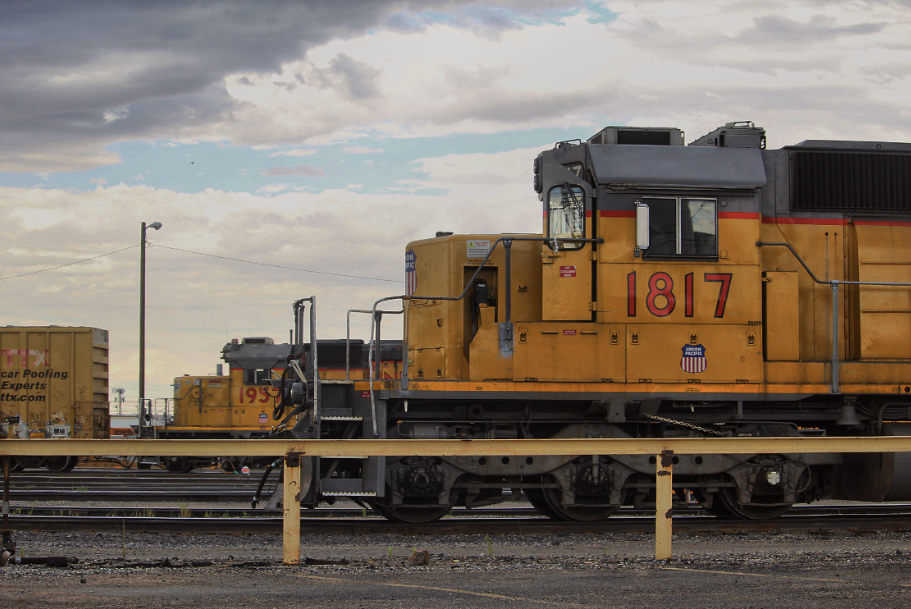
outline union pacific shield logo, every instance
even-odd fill
[[[705,371],[707,366],[707,361],[705,355],[706,350],[704,346],[700,344],[698,345],[687,345],[681,348],[683,353],[680,364],[682,369],[688,373],[700,373]]]
[[[416,292],[417,287],[416,264],[416,255],[413,249],[406,252],[405,261],[406,295],[411,296]]]

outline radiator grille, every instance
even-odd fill
[[[869,153],[832,151],[791,151],[791,208],[795,210],[826,211],[911,211],[911,154],[876,152]]]
[[[343,369],[346,367],[346,347],[345,340],[319,340],[318,363],[320,368]],[[366,366],[365,360],[363,358],[363,340],[351,340],[350,345],[350,368],[362,368]],[[311,351],[311,345],[306,343],[304,351],[308,353]]]

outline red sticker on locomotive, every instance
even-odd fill
[[[577,333],[577,331],[573,329],[574,330],[563,330],[563,335],[576,335]]]
[[[361,397],[364,398],[370,398],[370,392],[369,390],[367,391],[362,391],[361,393]]]
[[[559,270],[560,272],[560,277],[567,277],[567,278],[576,276],[576,266],[560,266]]]

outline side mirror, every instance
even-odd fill
[[[649,248],[649,206],[640,202],[636,202],[636,248],[635,255],[638,256],[641,250]]]

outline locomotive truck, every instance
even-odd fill
[[[749,122],[729,123],[686,145],[681,129],[608,127],[588,139],[560,142],[534,159],[534,189],[543,207],[543,234],[440,234],[406,245],[404,305],[407,364],[400,380],[323,383],[306,369],[295,392],[299,422],[285,433],[298,437],[501,438],[785,437],[911,434],[911,270],[911,144],[857,141],[808,141],[774,150],[766,149],[765,131]],[[557,519],[589,521],[606,518],[623,505],[655,505],[654,456],[582,456],[522,458],[422,457],[304,460],[303,503],[310,506],[339,494],[367,502],[390,519],[407,522],[433,521],[456,505],[475,507],[500,501],[506,489],[522,489],[538,511]],[[911,499],[910,454],[821,454],[676,455],[673,487],[689,490],[707,511],[746,519],[774,519],[796,503],[831,498],[878,501]],[[296,323],[305,323],[298,302]]]

